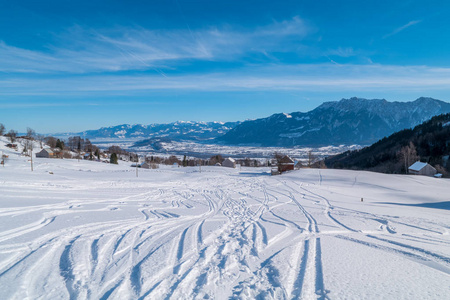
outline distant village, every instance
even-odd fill
[[[33,129],[28,128],[26,135],[18,136],[17,131],[11,130],[5,134],[3,125],[0,123],[0,135],[3,135],[9,139],[10,143],[6,144],[6,147],[19,151],[19,144],[23,155],[39,158],[70,159],[87,160],[113,164],[117,164],[121,161],[126,163],[130,163],[130,167],[146,169],[157,169],[161,165],[169,165],[178,167],[207,166],[218,166],[230,168],[251,167],[271,167],[271,175],[279,175],[285,172],[292,171],[303,167],[314,168],[327,168],[322,160],[317,160],[313,153],[309,151],[307,161],[296,160],[287,155],[275,152],[272,158],[264,161],[256,159],[245,158],[239,159],[228,157],[226,158],[219,154],[211,156],[209,159],[203,159],[184,156],[182,159],[174,155],[166,156],[157,156],[153,155],[145,156],[140,156],[136,153],[130,152],[118,146],[111,146],[106,149],[101,149],[97,146],[91,143],[89,139],[78,136],[69,137],[66,141],[50,136],[36,135]],[[444,176],[429,164],[424,162],[416,161],[408,167],[408,174],[430,176],[439,178]],[[2,155],[1,164],[5,164],[8,156]]]
[[[69,137],[66,141],[50,136],[44,136],[36,135],[32,129],[28,128],[26,135],[19,136],[13,129],[4,135],[11,141],[6,146],[19,152],[19,144],[23,155],[32,156],[36,158],[69,159],[87,160],[105,163],[118,164],[120,161],[130,163],[130,167],[134,167],[148,169],[157,169],[161,165],[170,165],[179,167],[198,166],[220,166],[229,168],[248,167],[255,167],[272,166],[274,170],[272,174],[280,174],[286,171],[293,170],[301,166],[300,161],[295,161],[291,158],[285,155],[275,154],[273,159],[269,159],[263,162],[261,160],[248,158],[238,159],[227,157],[225,158],[220,154],[212,156],[208,159],[203,159],[184,156],[182,159],[174,155],[166,156],[159,156],[151,155],[142,157],[133,152],[130,152],[118,146],[111,146],[106,149],[101,149],[90,141],[79,136]],[[5,164],[5,157],[1,162]]]

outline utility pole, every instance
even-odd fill
[[[33,149],[32,146],[30,152],[31,150],[31,171],[33,171],[33,152],[32,151]]]
[[[136,177],[138,177],[138,167],[139,161],[139,157],[137,154],[136,168]]]

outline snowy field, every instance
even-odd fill
[[[422,177],[390,175],[356,171],[304,169],[279,176],[269,176],[267,169],[248,169],[236,170],[217,167],[189,168],[163,168],[155,170],[140,170],[138,179],[134,170],[127,165],[112,165],[87,161],[52,159],[35,159],[34,173],[30,171],[28,159],[6,149],[1,141],[0,147],[9,157],[5,167],[0,168],[0,299],[230,299],[450,299],[450,180]]]

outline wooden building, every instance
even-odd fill
[[[232,168],[236,168],[236,161],[232,158],[227,158],[222,162],[222,166]]]
[[[56,156],[55,152],[51,149],[50,148],[46,148],[44,149],[43,149],[39,152],[36,153],[36,157],[39,158],[55,158]]]
[[[414,164],[410,166],[408,170],[409,174],[419,175],[430,176],[435,176],[433,175],[437,174],[437,170],[433,167],[427,163],[426,163],[418,161],[414,163]]]
[[[278,163],[278,168],[281,173],[292,170],[294,170],[295,165],[295,161],[287,155],[285,155]]]

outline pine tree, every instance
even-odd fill
[[[62,142],[59,138],[56,142],[56,148],[58,148],[62,150],[64,149],[64,142]]]
[[[110,157],[110,163],[113,164],[118,164],[118,158],[116,153],[112,153]]]
[[[186,155],[184,155],[183,162],[182,163],[183,167],[186,167],[187,165]]]
[[[95,157],[96,155],[99,160],[100,158],[100,152],[98,148],[97,148],[95,152]]]

